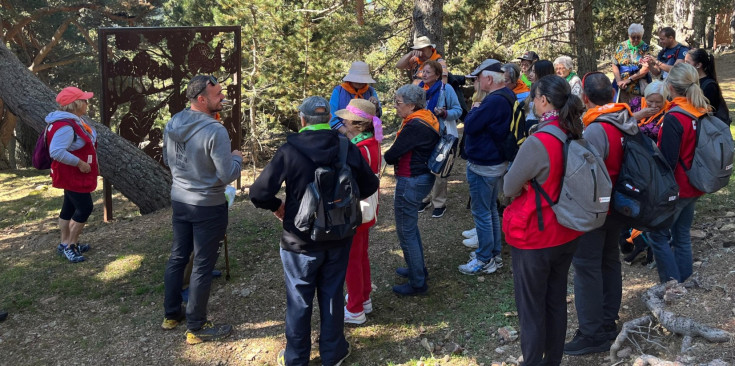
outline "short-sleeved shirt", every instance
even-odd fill
[[[621,80],[625,80],[642,68],[641,61],[645,56],[649,54],[649,45],[643,42],[636,48],[632,48],[628,46],[629,40],[618,44],[613,57],[612,62],[614,65],[618,66]],[[634,95],[643,95],[643,91],[640,87],[640,79],[632,82],[626,87],[625,92]]]
[[[678,42],[675,47],[662,49],[658,54],[657,59],[660,62],[672,66],[676,63],[677,60],[684,60],[685,57],[689,49]],[[662,76],[664,79],[668,76],[668,72],[663,71]]]

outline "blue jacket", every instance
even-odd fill
[[[335,112],[346,107],[354,96],[339,85],[334,88],[329,101],[330,106],[330,110],[332,117],[329,122],[330,127],[336,130],[343,126],[344,126],[342,119],[336,116]],[[371,86],[363,96],[366,100],[373,96],[378,100],[377,117],[381,117],[382,113],[382,108],[377,94],[374,88]]]
[[[463,111],[456,94],[454,90],[450,85],[447,84],[442,87],[441,93],[437,102],[437,108],[446,108],[447,112],[446,118],[439,118],[441,123],[444,123],[448,121],[456,121],[461,116]]]
[[[515,94],[509,89],[505,87],[486,96],[478,107],[471,110],[465,118],[465,153],[469,162],[478,165],[489,166],[501,164],[505,161],[499,151],[497,142],[503,141],[510,130],[510,124],[512,116],[512,107],[501,93],[507,93],[511,99],[516,99]]]

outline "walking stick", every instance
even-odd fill
[[[226,281],[230,281],[230,267],[229,262],[228,247],[228,243],[227,234],[225,234],[224,239],[225,263],[226,261],[226,275],[225,277]]]

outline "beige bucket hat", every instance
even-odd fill
[[[371,77],[369,67],[367,63],[360,61],[356,61],[352,63],[352,64],[347,74],[343,79],[343,81],[348,82],[363,83],[372,84],[377,82]]]
[[[376,112],[376,108],[374,104],[368,100],[356,98],[351,100],[348,105],[346,109],[342,109],[335,112],[337,116],[345,120],[371,122],[372,118],[358,116],[358,115],[349,110],[355,108],[361,111],[370,116],[375,116]]]
[[[436,48],[435,44],[431,43],[430,39],[426,36],[421,36],[417,38],[416,38],[414,42],[414,44],[411,48],[415,50],[422,49],[431,46],[432,48]]]

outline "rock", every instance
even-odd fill
[[[727,211],[729,212],[726,212],[725,217],[735,217],[735,212],[731,211]]]
[[[453,329],[448,332],[447,333],[444,337],[444,341],[449,340],[449,339],[451,335],[454,331]]]
[[[508,326],[503,327],[498,329],[498,333],[505,343],[514,341],[518,339],[518,333],[513,327],[509,326]]]
[[[723,225],[723,226],[719,228],[719,231],[735,231],[735,223],[728,223],[730,224]]]
[[[625,347],[617,352],[617,356],[619,359],[628,358],[631,354],[632,356],[632,349],[629,347]]]
[[[432,353],[434,349],[434,345],[430,342],[429,342],[427,338],[422,338],[420,343],[428,352]]]
[[[238,295],[242,297],[247,297],[252,294],[253,291],[247,288],[242,288],[244,289],[240,290]]]
[[[459,355],[463,354],[464,350],[465,349],[458,344],[454,343],[453,343],[451,348],[452,348],[451,354]]]
[[[505,348],[503,347],[496,347],[494,351],[499,354],[501,354],[505,353]]]
[[[442,360],[442,362],[446,363],[450,361],[451,359],[450,355],[445,355]]]
[[[515,311],[511,311],[513,312],[505,312],[504,315],[506,317],[517,317],[518,315],[519,314]]]
[[[58,296],[53,296],[48,298],[40,300],[41,303],[45,305],[50,303],[53,302],[58,299]]]
[[[477,279],[478,282],[483,282],[485,281],[485,277],[481,276],[478,276]]]
[[[249,361],[254,361],[256,357],[256,355],[254,354],[249,354],[246,356],[246,360]]]
[[[690,233],[691,238],[702,239],[703,239],[707,236],[706,235],[702,230],[691,230]]]
[[[693,267],[697,268],[702,266],[702,262],[700,261],[696,261],[694,262],[693,263]]]

